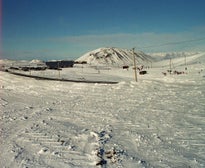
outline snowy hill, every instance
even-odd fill
[[[152,53],[148,54],[150,55],[157,60],[168,59],[172,58],[170,59],[176,58],[183,57],[187,56],[186,57],[192,56],[200,53],[198,52],[162,52],[158,53]]]
[[[129,65],[133,65],[133,53],[132,50],[131,50],[116,48],[112,47],[114,48],[99,48],[95,50],[89,52],[85,54],[81,57],[76,60],[76,61],[80,62],[85,61],[89,64],[94,65],[109,65],[116,66]],[[144,64],[144,65],[148,64],[154,60],[152,57],[140,51],[138,51],[134,53],[135,54],[137,63]]]
[[[185,64],[190,65],[196,64],[201,65],[201,64],[204,65],[205,63],[205,53],[203,52],[201,53],[194,53],[196,54],[192,53],[193,54],[189,53],[185,54],[184,55],[179,53],[175,55],[179,55],[177,56],[179,57],[176,57],[173,55],[169,57],[172,59],[172,64],[173,62],[175,66],[184,66]],[[162,66],[169,66],[170,62],[167,58],[166,60],[167,56],[166,58],[167,54],[162,60],[155,63],[155,65]]]

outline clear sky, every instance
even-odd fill
[[[116,47],[128,49],[136,47],[136,50],[141,50],[147,53],[150,52],[190,51],[205,51],[205,0],[0,0],[2,4],[1,18],[2,26],[0,23],[2,33],[1,37],[3,51],[1,53],[1,58],[18,59],[40,59],[44,60],[55,59],[70,59],[77,58],[87,52],[100,47]],[[183,42],[176,44],[172,42]],[[170,42],[172,45],[165,45]]]

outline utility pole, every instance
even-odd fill
[[[186,55],[185,56],[185,70],[187,70],[187,66]]]
[[[60,71],[59,60],[58,62],[58,69],[57,67],[58,73],[58,77],[60,80]]]
[[[29,63],[29,74],[31,77],[31,65]]]
[[[170,75],[172,71],[171,66],[172,62],[171,61],[171,57],[170,59],[170,65],[169,63],[170,67],[170,71],[169,69],[170,73]]]
[[[135,80],[137,83],[137,75],[136,68],[137,70],[136,65],[136,60],[134,50],[136,48],[133,48],[132,51],[133,51],[133,55],[134,67],[133,66]]]

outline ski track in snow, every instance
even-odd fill
[[[145,167],[149,168],[154,167],[205,167],[205,92],[204,78],[200,75],[196,77],[188,75],[174,77],[170,76],[163,77],[161,74],[151,78],[142,76],[138,83],[127,80],[115,85],[101,84],[66,83],[54,81],[43,81],[15,76],[4,72],[0,72],[1,88],[0,86],[1,94],[0,102],[1,110],[0,126],[1,140],[1,150],[0,163],[1,167],[9,168],[20,167],[38,168],[87,167],[123,167],[127,168],[132,167]]]

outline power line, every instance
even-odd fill
[[[183,41],[169,42],[157,45],[153,45],[141,47],[139,47],[139,49],[143,49],[150,48],[158,47],[170,45],[175,45],[180,44],[193,42],[205,40],[205,37],[201,37],[203,38],[194,39],[186,40]]]

